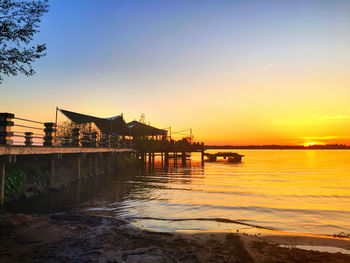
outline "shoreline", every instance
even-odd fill
[[[62,213],[46,216],[15,214],[0,214],[0,262],[129,262],[259,262],[350,262],[350,255],[339,253],[333,253],[313,251],[297,248],[298,245],[307,246],[336,247],[350,251],[350,240],[346,238],[304,235],[295,233],[283,233],[267,234],[264,230],[265,234],[249,234],[245,233],[180,231],[172,232],[155,232],[137,228],[129,223],[120,219],[103,216],[97,216],[80,213]]]

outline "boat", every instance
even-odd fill
[[[205,156],[207,156],[207,161],[210,162],[216,162],[218,157],[222,157],[224,159],[228,159],[228,162],[241,162],[244,155],[239,154],[234,152],[218,152],[213,154],[211,153],[204,153]]]

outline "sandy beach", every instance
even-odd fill
[[[332,247],[338,249],[344,249],[345,253],[350,249],[350,239],[301,235],[281,233],[267,233],[254,235],[245,233],[183,232],[162,233],[138,229],[123,221],[114,218],[88,215],[84,214],[58,214],[47,216],[2,214],[0,221],[0,262],[4,263],[11,262],[121,262],[129,263],[134,262],[285,262],[350,262],[350,255],[339,253],[334,253],[311,251],[297,248],[296,246],[309,246]]]

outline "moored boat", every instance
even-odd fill
[[[203,155],[207,156],[207,161],[209,162],[213,162],[217,161],[218,156],[219,157],[223,157],[223,159],[228,159],[228,162],[241,162],[244,155],[241,155],[237,153],[231,152],[218,152],[213,154],[211,153],[206,153]]]

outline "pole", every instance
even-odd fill
[[[55,128],[54,141],[56,144],[56,138],[57,130],[57,126],[58,112],[58,108],[56,105],[56,109],[55,124]]]

